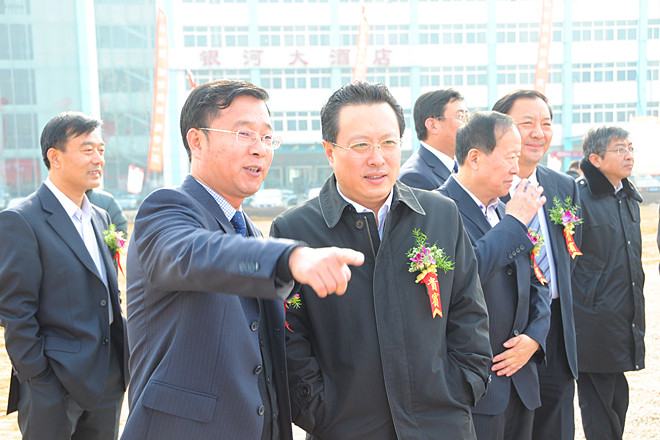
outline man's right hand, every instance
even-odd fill
[[[299,247],[294,249],[289,258],[289,266],[294,279],[300,283],[309,285],[321,298],[333,293],[339,295],[344,294],[351,276],[349,265],[360,266],[364,261],[364,255],[360,252],[349,249],[332,247],[315,249],[306,247]]]
[[[546,201],[546,197],[542,195],[544,188],[536,183],[531,183],[526,179],[522,179],[516,189],[514,194],[506,205],[505,213],[511,215],[525,225],[528,225],[537,213],[540,207],[544,205]]]

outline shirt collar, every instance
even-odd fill
[[[213,198],[218,204],[226,218],[230,221],[234,216],[237,210],[219,194],[215,191],[200,181],[195,179]],[[238,211],[241,211],[242,205]]]
[[[439,159],[447,168],[450,172],[453,171],[455,162],[453,158],[434,148],[423,141],[420,141],[420,144]]]
[[[482,203],[477,197],[462,184],[458,179],[454,178],[454,179],[466,193],[470,196],[480,209],[484,215],[488,216],[489,210],[494,211],[500,202],[499,198],[492,199],[487,206]]]
[[[385,219],[386,215],[390,208],[392,203],[393,195],[393,190],[391,190],[386,200],[383,205],[380,209],[378,213],[374,213],[378,219],[378,226],[382,225]],[[337,182],[336,184],[336,188],[338,192],[341,197],[355,208],[357,213],[372,212],[372,210],[365,207],[351,200],[342,193]]]
[[[509,192],[511,195],[515,194],[516,189],[522,179],[517,175],[514,175],[512,180],[512,184]],[[530,183],[538,183],[537,170],[537,168],[535,168],[531,175],[527,178]]]
[[[67,196],[47,177],[44,183],[57,199],[66,212],[69,217],[75,217],[81,220],[89,220],[91,216],[92,207],[86,195],[83,196],[82,207],[80,208]]]

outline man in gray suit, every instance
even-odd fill
[[[123,396],[128,379],[126,365],[125,321],[121,314],[116,272],[109,247],[104,240],[103,233],[109,226],[109,215],[91,204],[85,195],[86,190],[99,186],[102,177],[105,145],[101,136],[101,121],[80,113],[61,113],[46,124],[41,137],[42,156],[49,175],[39,189],[17,207],[0,213],[0,318],[5,328],[6,348],[13,366],[13,372],[8,411],[18,409],[18,423],[24,439],[116,439]]]
[[[420,146],[401,167],[399,180],[409,186],[422,189],[431,190],[438,188],[445,182],[451,173],[456,171],[456,165],[454,159],[456,134],[458,129],[468,116],[468,110],[460,93],[453,89],[429,91],[417,99],[414,108],[414,118],[417,135],[420,140]]]
[[[492,379],[485,397],[479,401],[472,412],[478,440],[530,440],[531,436],[535,409],[540,406],[539,382],[536,364],[545,361],[545,341],[550,323],[550,300],[547,287],[542,287],[535,279],[530,267],[530,253],[535,248],[527,233],[527,226],[545,201],[542,188],[525,180],[505,207],[499,198],[507,195],[518,168],[521,140],[518,130],[510,117],[496,112],[478,112],[457,132],[456,155],[459,165],[459,172],[448,179],[440,192],[456,202],[477,257],[480,280],[488,308],[490,344],[495,355],[492,361]]]
[[[283,302],[291,293],[295,281],[309,285],[321,298],[332,293],[343,294],[351,275],[349,264],[362,264],[363,254],[347,249],[311,249],[291,240],[263,240],[258,229],[241,210],[242,201],[261,187],[280,139],[273,135],[266,91],[247,82],[223,80],[204,84],[192,90],[182,109],[180,123],[183,142],[191,163],[191,172],[180,187],[157,190],[145,199],[137,214],[128,254],[128,335],[131,352],[130,367],[132,378],[129,390],[130,412],[122,438],[139,440],[196,439],[248,440],[292,438],[284,347],[285,327]]]

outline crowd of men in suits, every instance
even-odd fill
[[[0,317],[13,370],[8,411],[16,410],[23,439],[118,439],[120,410],[127,385],[130,411],[122,439],[292,439],[291,421],[306,430],[308,439],[572,439],[575,432],[573,406],[576,382],[586,439],[622,439],[629,393],[624,372],[644,368],[644,307],[639,206],[641,197],[629,179],[634,161],[629,132],[615,126],[594,127],[584,138],[580,180],[539,165],[552,140],[552,109],[545,95],[521,89],[502,97],[490,111],[470,114],[460,93],[452,89],[427,92],[416,101],[413,114],[420,148],[401,166],[401,140],[406,126],[402,108],[384,84],[360,82],[348,84],[333,93],[321,111],[323,149],[333,172],[317,197],[276,217],[266,240],[242,210],[242,201],[260,189],[281,140],[273,134],[267,91],[245,81],[221,80],[194,87],[180,112],[181,137],[190,162],[190,173],[179,187],[158,189],[145,199],[137,214],[127,256],[127,321],[121,314],[115,257],[123,243],[113,230],[108,213],[89,202],[101,182],[105,151],[100,120],[72,111],[54,117],[42,131],[41,148],[49,176],[42,186],[17,207],[0,213]]]

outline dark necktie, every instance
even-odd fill
[[[458,165],[456,161],[454,161],[453,172],[455,175],[458,171]]]
[[[540,236],[544,238],[544,244],[539,250],[538,256],[535,259],[538,266],[542,272],[549,284],[551,281],[551,277],[549,267],[549,262],[547,252],[547,246],[549,246],[548,237],[544,237],[543,233],[541,228],[539,219],[537,213],[534,217],[529,224],[528,227],[534,231]]]
[[[245,221],[243,215],[241,211],[236,211],[236,212],[230,221],[235,230],[236,233],[247,237],[247,230]]]

